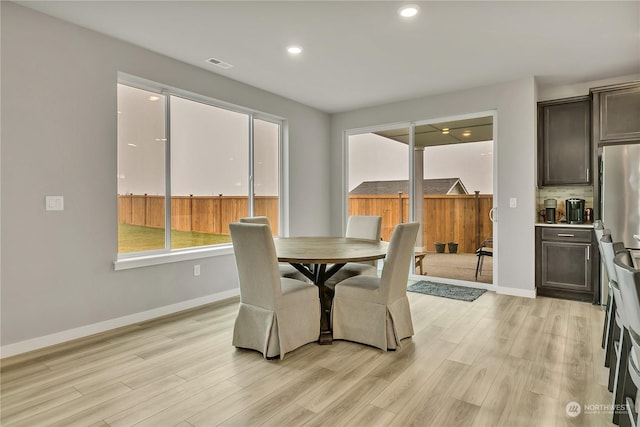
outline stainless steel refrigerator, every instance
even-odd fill
[[[601,191],[602,209],[602,220],[606,228],[611,230],[613,242],[623,242],[626,248],[640,249],[640,243],[632,236],[640,234],[640,143],[634,144],[607,146],[603,149],[602,160],[602,187]]]
[[[640,243],[632,236],[640,234],[640,143],[635,144],[604,146],[602,157],[601,218],[606,228],[611,230],[613,242],[623,242],[626,248],[640,249]],[[601,304],[606,301],[607,289],[607,281],[606,274],[602,268]]]

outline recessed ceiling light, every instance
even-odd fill
[[[417,5],[411,4],[410,5],[406,5],[401,7],[398,11],[399,15],[405,18],[413,17],[414,16],[418,14],[419,8]]]
[[[133,147],[137,147],[137,145],[133,143],[129,143],[126,145]]]
[[[150,98],[147,98],[151,101],[156,101],[160,99],[158,96],[152,96],[154,95],[148,97]]]
[[[298,46],[289,46],[287,49],[287,51],[291,54],[296,55],[301,53],[302,52],[302,48]]]

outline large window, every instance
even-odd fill
[[[118,87],[118,254],[123,255],[147,251],[166,252],[174,250],[230,243],[228,224],[248,215],[265,215],[269,217],[274,234],[278,234],[279,216],[279,161],[281,122],[273,118],[239,108],[216,105],[215,100],[205,100],[162,88],[144,89],[121,83]]]

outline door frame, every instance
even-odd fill
[[[497,127],[498,119],[497,109],[478,112],[433,118],[414,121],[406,121],[348,129],[342,132],[342,152],[343,156],[342,175],[342,235],[345,232],[349,209],[349,192],[348,185],[349,163],[349,136],[401,128],[410,128],[410,135],[408,155],[409,187],[409,220],[414,221],[414,169],[415,127],[423,125],[491,116],[493,121],[492,131],[493,137],[493,158],[492,173],[493,199],[492,203],[493,209],[493,228],[494,254],[492,258],[493,268],[493,283],[489,284],[445,278],[438,278],[440,282],[466,286],[480,287],[490,290],[497,290],[499,286],[498,268],[499,254],[498,222],[499,218],[497,201],[499,192],[498,179],[498,151],[495,146],[498,142]],[[417,275],[412,272],[409,279],[419,280],[425,277]]]

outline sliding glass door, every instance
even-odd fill
[[[383,217],[382,239],[389,240],[394,226],[401,222],[418,221],[421,227],[416,243],[416,253],[428,253],[422,263],[432,263],[433,268],[423,265],[421,274],[460,280],[474,281],[477,263],[476,250],[484,240],[493,238],[493,226],[488,214],[494,205],[493,185],[493,115],[425,123],[408,124],[404,126],[349,133],[346,140],[348,205],[347,215],[378,215]],[[477,281],[492,283],[492,263],[485,263],[482,273],[478,274]]]

